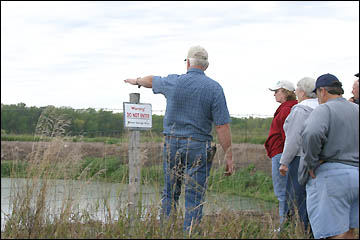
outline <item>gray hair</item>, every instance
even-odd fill
[[[199,66],[206,70],[209,64],[208,59],[208,54],[206,50],[202,47],[198,45],[197,46],[193,46],[189,49],[187,57],[189,60],[190,66]]]
[[[299,89],[305,92],[306,97],[311,98],[317,98],[316,93],[313,92],[313,91],[315,88],[315,79],[309,78],[310,77],[305,77],[298,81],[297,86]]]
[[[190,67],[191,66],[200,66],[205,70],[206,70],[209,64],[210,63],[206,60],[193,58],[189,58]]]

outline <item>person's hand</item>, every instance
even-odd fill
[[[352,97],[348,99],[349,100],[347,101],[354,102],[355,98],[354,100],[354,97]]]
[[[129,83],[133,85],[137,85],[137,79],[132,79],[131,78],[124,80],[125,83]]]
[[[280,173],[282,176],[286,176],[287,170],[288,172],[288,167],[286,165],[282,164],[281,165],[279,169]]]
[[[225,176],[229,176],[233,174],[234,170],[233,161],[232,154],[225,154],[226,167],[225,170]]]
[[[316,177],[313,170],[309,170],[309,173],[312,178],[315,179]]]

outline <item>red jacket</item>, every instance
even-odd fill
[[[291,110],[292,106],[298,103],[297,100],[290,100],[281,104],[276,111],[270,127],[269,135],[264,145],[268,156],[271,158],[278,154],[283,152],[284,145],[285,141],[285,133],[283,129],[283,125],[287,117]]]

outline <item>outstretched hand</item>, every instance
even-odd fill
[[[125,79],[124,81],[125,83],[129,83],[133,85],[137,85],[137,79],[133,79],[129,78],[130,79]]]

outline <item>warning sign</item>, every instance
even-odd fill
[[[125,103],[124,101],[123,106],[124,104],[123,110],[124,108],[124,128],[127,128],[137,130],[148,130],[152,128],[152,108],[151,104],[141,103],[143,104]]]

